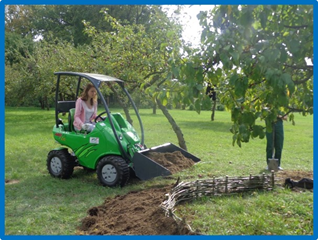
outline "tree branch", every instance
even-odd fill
[[[146,83],[143,88],[145,89],[153,85],[159,78],[155,76],[155,77],[152,78],[150,82]],[[144,77],[144,79],[146,79],[153,75],[160,74],[164,72],[154,72],[152,73],[151,73]],[[140,83],[139,87],[141,85]]]
[[[164,79],[158,83],[157,86],[158,87],[166,81],[168,79]]]
[[[305,69],[313,69],[313,65],[300,66],[292,65],[284,64],[284,66],[294,69],[300,70]]]
[[[250,102],[253,103],[259,99],[259,97],[257,97]]]
[[[266,79],[263,80],[259,82],[252,83],[247,87],[250,88],[254,86],[262,83],[266,81]]]
[[[298,108],[286,107],[290,110],[285,114],[286,116],[290,113],[295,112],[304,113],[308,113],[312,114],[312,110],[313,112],[312,108],[311,110],[300,109]]]
[[[293,26],[288,25],[284,25],[285,28],[297,29],[306,28],[309,26],[307,25]]]
[[[310,113],[311,111],[310,110],[300,109],[295,108],[291,107],[287,107],[289,110],[289,112],[284,115],[287,115],[292,112],[305,112]]]
[[[144,77],[144,80],[148,78],[153,75],[160,74],[164,73],[164,71],[160,71],[158,72],[154,72],[150,73]]]
[[[313,75],[312,74],[306,78],[302,80],[300,80],[294,81],[294,84],[297,85],[304,83],[310,79]]]

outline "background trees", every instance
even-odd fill
[[[72,5],[39,5],[21,6],[11,5],[6,10],[6,65],[12,71],[18,71],[22,77],[25,73],[25,78],[33,79],[34,89],[39,82],[34,79],[41,78],[40,82],[54,82],[53,75],[49,76],[52,72],[60,70],[97,71],[106,74],[113,74],[128,81],[130,89],[139,89],[141,79],[147,78],[163,71],[159,69],[164,59],[157,54],[160,50],[160,44],[166,44],[166,33],[170,31],[170,41],[174,35],[177,41],[180,37],[180,30],[175,31],[176,35],[172,34],[170,28],[176,24],[169,20],[162,10],[160,6],[132,5],[122,6],[86,5],[82,6]],[[26,86],[17,84],[18,80],[7,75],[6,85],[11,87],[6,89],[7,96],[6,103],[13,104],[11,96]],[[33,89],[29,91],[30,98],[39,98]],[[24,22],[28,22],[27,27],[22,27]],[[42,39],[33,43],[32,39]],[[37,76],[36,72],[44,73]],[[48,92],[44,93],[50,99]],[[32,52],[35,45],[37,50]],[[45,81],[42,74],[46,74]],[[27,104],[22,101],[20,105]]]
[[[91,25],[102,31],[109,31],[112,29],[110,25],[104,21],[104,11],[105,5],[8,5],[6,8],[5,18],[6,26],[6,32],[14,32],[22,35],[23,36],[30,36],[34,39],[39,38],[46,40],[53,40],[52,37],[67,41],[72,43],[76,46],[89,43],[93,40],[84,32],[85,27],[84,20],[91,23]],[[153,7],[146,5],[107,5],[107,13],[114,17],[124,25],[133,24],[143,24],[147,26],[151,24],[149,20]]]
[[[233,123],[232,130],[234,143],[248,142],[250,138],[264,138],[266,130],[271,131],[270,123],[275,119],[278,111],[283,111],[294,122],[294,112],[300,112],[304,115],[313,114],[313,7],[309,5],[225,5],[217,6],[210,12],[200,12],[198,16],[202,28],[201,45],[197,47],[186,45],[182,39],[182,27],[177,18],[168,18],[162,6],[154,5],[26,5],[7,5],[5,17],[6,105],[37,105],[48,109],[52,104],[55,80],[53,72],[62,70],[96,72],[112,75],[125,80],[129,91],[135,95],[140,104],[145,103],[160,107],[178,135],[179,144],[186,148],[182,134],[166,107],[188,108],[198,111],[211,108],[211,100],[206,94],[206,88],[210,83],[216,90],[219,101],[231,111]]]

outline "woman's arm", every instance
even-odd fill
[[[84,110],[82,105],[82,101],[79,97],[76,102],[74,118],[73,126],[74,125],[77,129],[81,129],[84,120],[83,117],[85,117],[83,113]]]

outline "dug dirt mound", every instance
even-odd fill
[[[289,179],[293,181],[299,181],[304,178],[312,179],[313,181],[313,171],[294,170],[293,171],[287,170],[283,170],[285,171],[280,171],[276,173],[276,179],[277,177],[276,184],[284,187],[286,178],[287,179]],[[291,189],[292,191],[301,192],[305,189],[298,187],[297,186]],[[313,189],[309,189],[309,191],[313,192]]]
[[[106,199],[103,205],[89,209],[87,217],[83,219],[81,225],[78,230],[78,234],[89,235],[191,235],[193,234],[184,223],[177,224],[173,218],[166,217],[163,210],[160,208],[160,204],[165,200],[165,194],[171,190],[172,186],[173,185],[149,189],[137,192],[131,192],[123,196],[117,196],[112,199]],[[180,151],[163,153],[151,152],[147,153],[147,157],[155,161],[169,170],[172,174],[193,166],[194,164],[193,160],[185,157]]]
[[[145,190],[131,192],[125,195],[115,197],[106,199],[102,205],[90,208],[87,212],[88,216],[83,219],[77,231],[77,234],[82,235],[194,235],[194,233],[190,231],[187,225],[183,223],[178,225],[174,219],[165,216],[164,211],[160,208],[160,204],[165,200],[165,195],[171,191],[173,185],[166,186],[161,186]],[[277,180],[274,184],[283,185],[285,178],[289,178],[299,180],[304,177],[313,178],[313,172],[297,171],[281,171],[276,174]],[[158,154],[158,156],[150,156],[154,159],[157,158],[156,161],[164,161],[160,164],[170,167],[175,165],[175,168],[171,168],[170,171],[173,171],[177,169],[178,164],[170,165],[165,162],[169,158],[169,154]],[[193,162],[191,161],[187,167],[192,166]],[[184,168],[184,164],[183,167],[178,167],[179,170]],[[173,162],[180,162],[180,159],[179,160]],[[183,155],[179,157],[184,158]]]
[[[159,206],[165,199],[165,194],[171,190],[172,186],[166,186],[135,192],[131,192],[122,196],[117,196],[112,199],[106,199],[103,205],[97,207],[93,207],[88,210],[88,216],[82,220],[82,223],[78,230],[78,234],[87,235],[192,235],[192,232],[185,226],[179,225],[171,218],[165,216],[163,211]]]
[[[177,172],[181,171],[194,165],[195,162],[193,160],[186,157],[179,151],[177,151],[170,153],[168,152],[164,153],[154,152],[150,152],[144,155],[153,160],[166,168],[173,174]]]
[[[290,178],[294,180],[301,180],[303,178],[309,178],[313,179],[313,171],[309,171],[295,170],[289,171],[291,170],[286,170],[282,171],[278,171],[276,174],[277,177],[280,183],[283,183],[286,178]]]

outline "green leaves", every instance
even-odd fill
[[[246,7],[241,10],[242,14],[240,18],[240,24],[245,27],[248,28],[249,28],[253,21],[254,21],[252,7],[253,9],[252,5],[246,8]]]
[[[297,111],[305,115],[313,113],[313,73],[312,68],[304,59],[313,59],[313,7],[304,5],[251,5],[229,6],[223,5],[214,9],[213,24],[214,28],[204,25],[205,36],[214,36],[214,40],[206,38],[204,43],[207,61],[212,58],[210,53],[213,53],[214,58],[218,57],[218,64],[214,69],[222,69],[222,75],[217,74],[217,70],[212,70],[213,76],[217,76],[218,82],[224,93],[221,98],[222,102],[228,109],[232,109],[232,120],[238,127],[233,131],[235,142],[239,144],[247,139],[246,130],[252,131],[252,136],[259,136],[261,139],[264,135],[260,127],[252,126],[253,119],[246,112],[252,112],[255,118],[265,119],[265,123],[271,125],[271,121],[275,120],[278,110],[289,112]],[[269,110],[262,110],[265,106]],[[245,127],[240,125],[245,123]],[[272,127],[267,126],[268,130]],[[294,122],[292,117],[290,121]]]
[[[232,110],[232,120],[234,123],[231,128],[230,130],[233,135],[232,142],[232,143],[234,147],[235,143],[240,147],[242,142],[246,142],[245,143],[249,142],[250,138],[255,138],[260,137],[258,138],[263,139],[265,136],[265,127],[258,125],[255,124],[257,118],[263,115],[267,116],[266,111],[262,114],[260,112],[253,114],[255,113],[249,112],[243,112],[238,109],[240,108],[236,108]]]
[[[234,51],[231,53],[233,63],[236,65],[239,65],[239,60],[240,56],[238,52]]]
[[[260,137],[258,138],[263,139],[265,137],[264,128],[264,127],[260,125],[256,125],[253,127],[252,136],[253,138]]]
[[[244,76],[243,77],[235,73],[230,77],[229,83],[234,89],[235,95],[237,100],[239,98],[244,98],[248,87],[248,78]]]
[[[263,11],[260,13],[260,18],[261,26],[264,30],[266,28],[267,20],[267,13]]]
[[[289,91],[289,95],[293,94],[295,90],[295,85],[290,74],[288,73],[283,73],[281,76],[281,80],[283,81],[284,85],[287,85]]]
[[[231,128],[230,131],[232,132],[233,136],[233,144],[234,146],[236,142],[238,144],[237,145],[241,147],[241,142],[249,142],[250,136],[255,137],[260,136],[260,138],[264,138],[262,132],[261,134],[262,128],[261,126],[257,126],[255,125],[255,121],[260,114],[261,113],[253,114],[255,113],[249,111],[245,111],[241,108],[235,107],[237,108],[232,109],[231,119],[234,123]]]
[[[280,58],[281,51],[280,53],[279,49],[275,48],[269,48],[271,49],[266,49],[264,52],[263,56],[269,61],[273,62]]]
[[[242,122],[245,122],[243,123],[249,126],[253,126],[255,123],[255,117],[253,113],[251,112],[243,112],[242,117]]]

